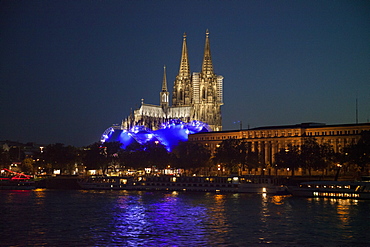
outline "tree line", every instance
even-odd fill
[[[244,139],[227,139],[222,141],[213,153],[204,145],[193,142],[180,142],[172,152],[168,152],[165,146],[157,142],[149,142],[143,145],[137,143],[133,143],[125,147],[120,142],[95,143],[82,148],[78,148],[60,143],[50,144],[46,146],[39,152],[30,157],[23,159],[19,168],[23,172],[30,174],[36,174],[42,172],[46,174],[52,174],[53,170],[59,170],[64,174],[73,174],[78,165],[83,165],[86,170],[99,170],[104,174],[109,171],[136,170],[141,170],[145,168],[152,168],[152,170],[162,170],[166,168],[182,169],[186,175],[197,174],[211,174],[216,175],[237,174],[246,169],[268,168],[285,169],[289,168],[293,177],[296,170],[300,168],[307,170],[310,175],[312,170],[319,170],[323,171],[336,169],[338,171],[351,169],[363,174],[367,172],[370,162],[370,132],[364,130],[358,142],[345,147],[339,152],[335,152],[330,143],[319,144],[315,138],[309,137],[304,138],[301,146],[289,144],[286,148],[281,148],[275,155],[275,164],[263,164],[262,153],[256,151],[252,151],[251,144]],[[19,155],[19,150],[10,149],[8,152],[0,147],[0,160],[2,167],[8,167],[15,156]]]
[[[83,165],[85,170],[98,170],[105,174],[109,171],[128,170],[141,170],[148,167],[157,170],[162,170],[166,168],[172,168],[181,169],[188,173],[199,173],[200,170],[210,168],[211,154],[209,150],[201,144],[188,142],[180,142],[172,152],[168,152],[165,146],[157,142],[149,142],[143,145],[135,142],[125,147],[119,142],[111,142],[103,143],[97,142],[82,148],[78,148],[69,145],[67,146],[61,143],[50,144],[44,147],[42,151],[35,153],[32,157],[24,158],[18,168],[21,171],[30,174],[44,173],[45,174],[52,174],[54,170],[59,170],[64,174],[73,174],[77,167]],[[1,148],[0,153],[2,167],[8,167],[13,161],[19,158],[12,155],[13,149],[6,151]]]
[[[315,140],[317,139],[311,137],[305,138],[301,146],[288,145],[287,149],[280,149],[278,153],[275,154],[275,161],[277,166],[283,168],[289,167],[288,168],[292,169],[292,176],[294,176],[294,171],[299,168],[306,169],[311,176],[311,170],[318,170],[323,172],[330,170],[337,170],[336,178],[337,178],[340,170],[344,170],[347,172],[357,173],[358,176],[368,173],[370,162],[370,131],[363,131],[357,143],[353,143],[346,146],[338,152],[335,152],[331,144],[327,142],[320,144]]]

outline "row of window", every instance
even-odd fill
[[[288,144],[289,143],[293,145],[294,146],[299,146],[302,144],[296,141],[289,142],[283,141],[282,143],[278,142],[274,142],[254,141],[250,141],[252,142],[248,142],[252,151],[265,150],[267,149],[272,150],[270,149],[277,151]],[[328,142],[333,147],[336,152],[340,151],[341,149],[349,144],[353,144],[357,142],[357,138],[341,138],[339,139],[329,139],[324,141],[323,143]],[[214,151],[220,146],[219,143],[211,142],[203,144],[211,150]]]
[[[238,139],[238,136],[208,136],[210,137],[206,136],[208,137],[190,137],[189,139],[190,141],[205,140],[216,140],[233,139]]]
[[[347,135],[354,134],[358,134],[361,132],[358,130],[347,130],[343,131],[326,131],[318,132],[320,131],[314,132],[307,132],[307,136],[317,136],[336,135]]]
[[[293,131],[282,131],[279,133],[278,131],[274,132],[274,136],[270,135],[273,133],[269,132],[264,132],[260,131],[262,132],[249,132],[248,134],[248,138],[251,139],[256,138],[277,137],[284,137],[299,136],[299,132],[297,131],[291,132]],[[362,132],[358,130],[346,130],[344,131],[327,131],[307,132],[306,135],[309,136],[321,136],[346,135],[356,135]],[[230,135],[226,136],[209,136],[197,137],[193,137],[189,140],[195,141],[200,140],[215,140],[234,139],[238,139],[238,136],[233,136]],[[243,138],[247,138],[247,134],[243,134]]]
[[[294,135],[292,131],[288,130],[289,131],[281,131],[280,133],[277,131],[276,131],[272,133],[270,131],[266,132],[249,132],[248,134],[248,138],[257,138],[274,137],[282,137],[299,136],[299,131],[297,130],[294,131]]]

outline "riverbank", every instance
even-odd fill
[[[85,177],[78,176],[62,175],[58,175],[60,176],[55,176],[43,178],[36,181],[36,187],[41,188],[61,190],[77,190],[82,189],[79,184],[78,181]],[[302,176],[288,177],[278,176],[280,177],[272,176],[263,176],[264,178],[272,179],[279,181],[279,185],[288,186],[294,186],[298,185],[303,182],[312,181],[321,181],[325,180],[330,181],[334,181],[336,177],[332,176]],[[354,179],[351,177],[342,177],[337,180],[342,181],[350,181]],[[261,178],[262,176],[252,176],[246,176],[249,177]]]

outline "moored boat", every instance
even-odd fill
[[[7,179],[0,179],[0,190],[31,190],[36,188],[35,183],[34,181],[29,180],[25,180]]]
[[[96,189],[100,190],[104,189],[119,190],[159,190],[182,191],[224,192],[257,193],[282,194],[286,194],[286,187],[281,186],[274,183],[273,179],[260,177],[242,177],[234,176],[230,177],[208,176],[203,177],[201,176],[151,176],[129,177],[97,176],[92,176],[83,179],[78,182],[82,189]]]
[[[239,192],[244,193],[258,193],[277,194],[289,194],[288,191],[287,187],[283,185],[276,179],[274,179],[270,177],[256,177],[250,176],[248,177],[243,177],[241,178],[241,182],[239,185]]]
[[[189,176],[143,176],[135,179],[132,184],[131,188],[137,190],[159,190],[182,191],[192,191],[215,192],[238,192],[239,181],[237,177],[211,177]]]
[[[293,196],[308,197],[315,197],[338,198],[342,198],[365,199],[370,199],[370,182],[360,181],[311,181],[309,182],[303,182],[298,186],[288,186],[289,193],[290,191]]]
[[[88,176],[90,177],[85,177],[81,179],[77,182],[79,186],[83,189],[108,190],[120,190],[127,189],[129,179],[128,177],[108,176]]]
[[[15,172],[5,168],[4,168],[2,169],[1,170],[1,174],[5,174],[8,176],[1,176],[0,179],[0,190],[31,190],[36,188],[35,182],[31,177],[30,175],[22,174],[24,173]]]

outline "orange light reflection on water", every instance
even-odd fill
[[[275,195],[271,197],[271,203],[272,203],[276,205],[283,205],[286,198],[292,197],[290,196],[292,195]]]
[[[226,195],[224,194],[213,194],[214,203],[214,206],[210,208],[211,210],[209,214],[209,219],[211,219],[212,224],[216,225],[218,227],[215,227],[215,231],[219,233],[227,233],[229,228],[227,227],[228,223],[227,218],[225,212],[225,205]],[[213,195],[212,194],[208,194],[211,195]]]

